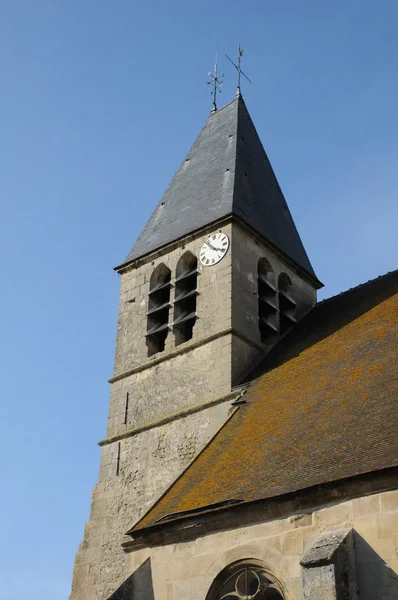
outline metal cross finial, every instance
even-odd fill
[[[241,75],[242,75],[250,82],[248,83],[252,83],[251,81],[241,69],[241,58],[243,54],[243,50],[241,48],[239,43],[238,46],[238,65],[235,64],[230,57],[226,54],[226,56],[228,59],[234,66],[237,70],[238,74],[238,79],[237,96],[241,95],[240,83],[241,79]]]
[[[217,109],[216,101],[216,97],[217,91],[221,93],[221,86],[223,85],[223,81],[221,81],[221,77],[224,77],[224,74],[217,76],[217,53],[216,57],[214,69],[214,74],[210,72],[207,74],[211,77],[211,81],[207,81],[207,84],[212,86],[213,88],[211,92],[213,96],[213,107],[211,112],[215,112]]]

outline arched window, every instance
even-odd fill
[[[217,577],[213,583],[207,595],[206,600],[283,600],[283,596],[279,582],[270,574],[265,569],[258,560],[246,560],[234,563],[225,568]]]
[[[171,271],[164,264],[160,264],[153,272],[150,281],[147,317],[147,331],[146,335],[147,339],[148,357],[164,350],[165,342],[169,329],[168,321],[169,319],[171,281]]]
[[[296,322],[294,316],[296,309],[296,303],[292,296],[292,283],[289,277],[286,273],[280,273],[278,280],[279,308],[280,322],[280,335],[283,335],[291,329]]]
[[[197,281],[198,272],[197,269],[197,259],[191,252],[186,252],[180,259],[177,264],[175,286],[174,315],[173,327],[175,336],[175,344],[178,345],[187,341],[192,338],[193,330],[196,320]]]
[[[278,331],[278,326],[276,297],[277,293],[275,288],[274,273],[268,260],[264,258],[260,258],[258,264],[258,307],[259,327],[261,335],[261,341],[264,343],[274,342]]]

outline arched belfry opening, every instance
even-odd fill
[[[274,576],[269,573],[260,561],[253,559],[248,559],[235,562],[231,564],[221,571],[212,584],[205,600],[284,600],[281,585]]]
[[[267,259],[263,257],[258,260],[258,313],[260,334],[262,343],[274,343],[278,334],[277,301],[277,291],[275,285],[275,275],[271,265]]]
[[[171,270],[162,263],[156,267],[151,276],[148,301],[146,342],[148,349],[148,356],[164,351],[165,343],[169,329],[169,316],[170,302],[171,280]]]
[[[177,264],[176,271],[175,288],[174,315],[173,328],[175,336],[175,342],[176,346],[181,344],[192,338],[193,334],[193,330],[196,320],[197,288],[197,279],[198,275],[197,266],[197,257],[188,251],[180,259]]]
[[[293,289],[291,280],[286,273],[280,273],[278,280],[279,310],[280,323],[279,327],[281,336],[288,332],[297,322],[295,318],[296,307],[296,303],[293,297]]]

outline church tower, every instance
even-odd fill
[[[121,286],[115,360],[106,437],[101,443],[100,479],[93,492],[91,514],[75,562],[71,600],[116,599],[124,578],[123,536],[185,469],[228,419],[232,405],[242,394],[241,385],[259,361],[315,305],[317,289],[322,285],[316,277],[301,241],[284,197],[240,93],[233,102],[211,114],[128,256],[115,270],[121,275]]]

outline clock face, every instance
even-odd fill
[[[227,235],[223,233],[215,233],[208,237],[203,244],[200,253],[200,259],[201,263],[205,266],[211,266],[219,262],[226,254],[229,248],[229,239]]]

